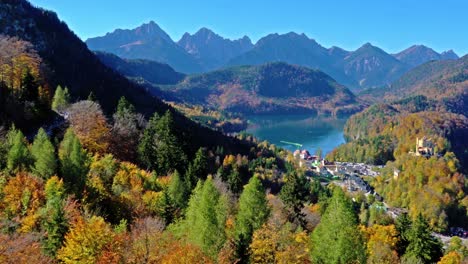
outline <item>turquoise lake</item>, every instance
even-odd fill
[[[300,148],[291,144],[281,143],[284,141],[298,143],[303,145],[302,149],[307,149],[312,155],[320,147],[325,155],[337,146],[345,142],[343,135],[343,128],[347,119],[341,119],[321,117],[316,117],[292,115],[269,115],[267,116],[248,116],[249,124],[247,132],[252,134],[261,140],[266,140],[280,147],[293,151]]]

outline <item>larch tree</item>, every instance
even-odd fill
[[[353,210],[351,202],[345,195],[341,189],[337,187],[334,191],[333,195],[321,220],[313,232],[311,238],[311,254],[313,263],[366,263],[366,251],[364,241],[361,233],[358,227],[356,214]]]
[[[55,111],[60,113],[62,111],[68,107],[70,103],[70,95],[68,91],[68,89],[66,86],[64,89],[59,85],[58,85],[55,91],[55,92],[52,103],[52,109]]]
[[[182,223],[182,229],[187,235],[188,240],[195,245],[199,246],[205,253],[213,257],[215,257],[223,245],[226,237],[224,229],[227,217],[227,198],[221,195],[214,185],[212,179],[208,178],[203,184],[200,180],[190,199],[187,210],[186,218]]]
[[[56,252],[61,248],[65,235],[68,230],[68,222],[64,206],[65,191],[63,181],[54,176],[48,180],[45,186],[46,205],[42,214],[42,226],[46,233],[45,237],[42,242],[43,249],[46,254],[50,256],[55,256]]]
[[[135,108],[125,97],[121,97],[119,100],[115,114],[115,115],[120,116],[122,116],[128,113],[134,113],[136,112]]]
[[[48,179],[56,173],[57,165],[57,160],[55,154],[55,149],[53,145],[50,141],[44,129],[40,128],[35,138],[31,148],[31,152],[34,162],[32,169],[33,172],[44,179]]]
[[[177,170],[172,174],[170,183],[168,187],[168,192],[176,208],[182,209],[186,207],[189,194],[189,192],[185,184]]]
[[[261,228],[268,218],[270,213],[270,209],[266,198],[265,191],[258,177],[253,176],[245,187],[239,199],[239,206],[238,213],[236,217],[235,228],[235,236],[238,246],[238,253],[239,257],[244,259],[248,256],[247,250],[252,238],[253,232],[258,229]]]
[[[16,172],[22,170],[27,170],[31,163],[31,154],[28,148],[27,141],[23,133],[19,130],[12,128],[9,132],[7,137],[8,145],[9,149],[7,155],[7,167],[9,171]]]
[[[60,171],[65,183],[66,187],[80,197],[85,186],[86,181],[86,177],[88,170],[88,159],[86,151],[83,149],[81,144],[79,140],[75,135],[72,129],[68,129],[65,134],[64,138],[61,143],[59,149]]]

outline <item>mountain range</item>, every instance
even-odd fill
[[[68,27],[65,23],[59,20],[56,13],[35,7],[25,0],[2,0],[0,6],[0,35],[15,37],[29,42],[37,52],[47,69],[47,85],[52,89],[58,85],[66,86],[69,90],[73,100],[84,100],[92,93],[96,101],[98,101],[105,113],[110,116],[115,112],[119,98],[124,97],[134,105],[136,110],[148,117],[156,112],[161,115],[168,111],[173,112],[176,130],[190,138],[188,140],[194,144],[186,147],[192,154],[201,146],[222,146],[244,152],[247,147],[240,142],[219,132],[201,126],[184,116],[152,94],[143,86],[130,81],[115,70],[104,65],[96,55],[87,48],[86,44],[79,39]],[[168,38],[157,32],[160,40],[169,43]],[[121,43],[128,40],[123,32],[120,36]],[[150,30],[142,34],[143,35],[156,33]],[[159,69],[168,66],[158,64]],[[183,76],[175,73],[176,78]],[[150,67],[156,64],[150,62]],[[166,73],[172,70],[167,68]],[[176,44],[175,48],[179,49]]]
[[[345,85],[354,90],[377,87],[387,85],[396,80],[409,70],[428,61],[458,59],[457,55],[451,50],[439,54],[430,48],[422,45],[416,45],[396,54],[390,54],[379,48],[367,43],[353,52],[337,47],[326,48],[304,34],[299,34],[292,32],[284,34],[270,34],[258,40],[254,45],[246,35],[240,39],[234,40],[226,39],[206,28],[202,28],[194,34],[185,33],[177,43],[153,21],[152,21],[131,30],[118,29],[101,37],[91,38],[85,41],[91,50],[110,52],[127,59],[147,59],[169,64],[177,71],[185,73],[202,73],[230,66],[255,65],[279,61],[321,70],[331,76],[340,83]]]

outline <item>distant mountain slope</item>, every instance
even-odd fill
[[[314,40],[309,38],[304,34],[299,34],[291,32],[286,34],[271,34],[260,39],[251,50],[231,60],[226,64],[229,66],[252,65],[259,65],[270,62],[283,62],[307,67],[320,70],[332,76],[339,82],[354,88],[357,84],[345,76],[342,70],[335,66],[339,57],[330,55],[328,50],[320,45]]]
[[[184,78],[186,76],[184,74],[177,72],[168,65],[161,63],[148,60],[144,60],[138,59],[137,60],[123,59],[115,55],[110,53],[100,52],[95,52],[96,56],[107,66],[115,70],[126,77],[140,79],[144,79],[152,83],[157,84],[161,84],[165,85],[170,84],[175,84]]]
[[[389,86],[378,89],[371,89],[361,96],[377,100],[391,101],[404,99],[411,96],[420,95],[424,96],[429,99],[434,100],[438,103],[438,107],[443,107],[450,111],[464,114],[468,114],[468,55],[456,60],[432,61],[419,66],[406,73],[399,79]]]
[[[268,62],[278,61],[305,66],[323,71],[331,76],[341,83],[355,89],[367,87],[376,87],[390,83],[410,68],[382,50],[368,43],[364,45],[356,51],[349,52],[337,47],[327,49],[321,46],[315,40],[309,39],[305,34],[299,35],[292,32],[284,35],[272,34],[260,39],[253,49],[229,61],[228,65],[256,65]]]
[[[402,51],[394,55],[395,58],[408,65],[412,67],[415,67],[432,60],[451,60],[458,59],[458,57],[452,50],[444,52],[440,54],[430,48],[423,45],[414,45],[409,48]]]
[[[111,33],[107,33],[106,36],[91,38],[85,41],[91,50],[102,51],[113,53],[123,58],[134,59],[148,59],[168,64],[178,71],[187,73],[200,72],[202,68],[195,59],[182,48],[177,45],[155,22],[153,21],[131,30],[126,30],[118,29]]]
[[[388,84],[395,80],[408,70],[410,68],[389,54],[367,42],[366,44],[361,47],[344,58],[343,63],[344,73],[349,77],[357,81],[361,87],[377,87],[386,84]]]
[[[246,36],[240,39],[236,40],[225,39],[207,28],[202,28],[194,34],[185,33],[177,43],[180,46],[186,50],[190,54],[196,58],[205,70],[212,70],[224,66],[230,59],[250,50],[253,46],[251,40]]]
[[[194,153],[200,146],[209,147],[223,146],[227,149],[238,152],[244,152],[247,147],[240,142],[232,138],[223,136],[222,134],[200,126],[180,114],[157,98],[148,93],[144,87],[134,84],[113,70],[103,65],[100,61],[75,34],[71,32],[65,23],[60,21],[55,13],[34,7],[28,2],[24,0],[2,0],[0,4],[0,34],[17,37],[31,42],[49,68],[49,84],[54,87],[58,84],[68,87],[74,99],[85,99],[92,91],[107,114],[111,114],[115,111],[118,100],[124,95],[138,110],[148,116],[156,111],[161,114],[168,110],[173,111],[177,130],[190,142],[194,142],[186,149],[190,153]]]
[[[346,88],[335,81],[329,76],[322,72],[298,66],[294,66],[283,63],[270,63],[265,65],[255,66],[243,66],[230,68],[199,75],[188,76],[183,81],[176,85],[162,87],[163,90],[185,102],[207,105],[218,109],[249,114],[270,113],[300,113],[341,115],[353,113],[361,109],[354,95]]]

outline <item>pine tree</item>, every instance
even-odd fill
[[[174,170],[185,171],[185,165],[187,162],[187,158],[181,147],[181,144],[175,134],[174,122],[172,114],[170,111],[167,111],[160,119],[157,124],[156,129],[157,127],[157,150],[156,154],[157,158],[157,172],[161,175],[165,175],[169,172]]]
[[[31,148],[31,153],[34,160],[33,172],[39,176],[45,179],[49,178],[55,174],[57,166],[57,161],[55,155],[55,151],[54,147],[50,141],[44,129],[40,128],[35,138]]]
[[[156,170],[157,164],[157,124],[159,120],[159,116],[156,112],[150,119],[145,130],[144,131],[143,136],[138,147],[138,154],[140,162],[148,169]]]
[[[9,132],[7,137],[8,145],[9,149],[7,155],[7,169],[10,171],[15,172],[28,169],[31,163],[31,157],[30,152],[28,148],[27,141],[23,133],[19,130],[17,130],[13,127]]]
[[[235,230],[235,236],[238,247],[238,256],[241,258],[246,259],[247,249],[252,239],[253,232],[261,227],[266,221],[269,215],[270,211],[263,186],[258,178],[255,176],[250,179],[248,184],[245,187],[239,199],[239,210],[236,217]]]
[[[50,256],[54,256],[59,248],[61,248],[65,235],[68,230],[68,221],[66,217],[64,206],[65,191],[63,185],[63,183],[58,177],[54,176],[48,180],[45,187],[46,201],[46,205],[43,211],[43,219],[42,226],[46,232],[46,236],[42,242],[43,248],[45,253]]]
[[[159,175],[165,175],[170,172],[176,170],[181,171],[185,171],[185,165],[187,161],[187,158],[181,147],[181,144],[175,134],[174,121],[171,113],[169,111],[164,115],[160,119],[156,113],[150,120],[147,127],[144,132],[143,137],[139,145],[138,150],[139,156],[141,163],[149,169],[152,169],[157,171]]]
[[[412,225],[412,222],[407,213],[406,213],[399,215],[396,220],[395,225],[399,235],[399,239],[396,246],[398,254],[401,256],[405,253],[406,249],[408,246],[410,237],[410,233]]]
[[[365,247],[362,235],[359,230],[357,223],[357,218],[355,212],[353,211],[352,204],[341,189],[337,187],[334,191],[328,206],[320,222],[317,226],[312,234],[311,238],[312,252],[311,250],[312,261],[315,263],[365,263],[366,257]]]
[[[25,73],[22,80],[21,95],[21,99],[27,101],[37,101],[39,93],[38,92],[38,86],[39,86],[36,80],[36,79],[29,68],[28,68]]]
[[[203,184],[200,180],[190,199],[186,214],[186,218],[183,224],[183,230],[186,232],[188,240],[192,243],[201,247],[204,252],[214,257],[222,247],[226,237],[224,232],[227,215],[227,202],[226,197],[222,196],[215,187],[211,178],[208,178]]]
[[[304,202],[308,200],[310,193],[310,184],[304,174],[300,175],[294,171],[293,173],[289,173],[285,180],[286,181],[284,185],[281,189],[280,196],[281,200],[287,205],[292,212],[290,212],[290,220],[298,222],[305,228],[305,224],[304,216],[301,212],[304,206]]]
[[[60,145],[59,152],[59,156],[61,168],[60,167],[61,174],[68,189],[74,192],[79,197],[81,197],[81,193],[85,186],[86,181],[86,177],[88,170],[88,159],[86,151],[82,147],[80,142],[73,132],[72,129],[68,129],[65,135],[63,140]]]
[[[237,168],[235,167],[233,167],[230,173],[227,178],[227,182],[230,190],[235,194],[238,195],[242,190],[242,181],[241,176]]]
[[[330,196],[330,195],[327,189],[322,186],[319,180],[315,179],[317,180],[312,180],[312,182],[310,184],[310,198],[312,203],[316,203]]]
[[[433,236],[430,228],[427,222],[420,213],[413,223],[411,230],[409,233],[409,243],[406,249],[405,257],[412,259],[417,259],[421,260],[426,263],[433,263],[437,261],[442,257],[443,253],[442,248],[442,244],[437,238]]]
[[[160,217],[164,220],[166,225],[168,225],[173,222],[175,214],[175,210],[174,203],[172,200],[167,188],[165,188],[162,192],[162,197],[159,198],[156,205],[156,211],[159,217]]]
[[[64,90],[60,85],[56,88],[56,90],[53,99],[52,105],[52,109],[57,112],[61,112],[62,111],[67,107],[69,106],[70,102],[70,95],[66,86]]]
[[[202,147],[196,153],[195,157],[192,163],[190,163],[189,167],[186,172],[185,181],[187,185],[189,190],[193,189],[193,188],[199,179],[204,180],[206,179],[208,173],[207,171],[208,163],[205,151]]]

